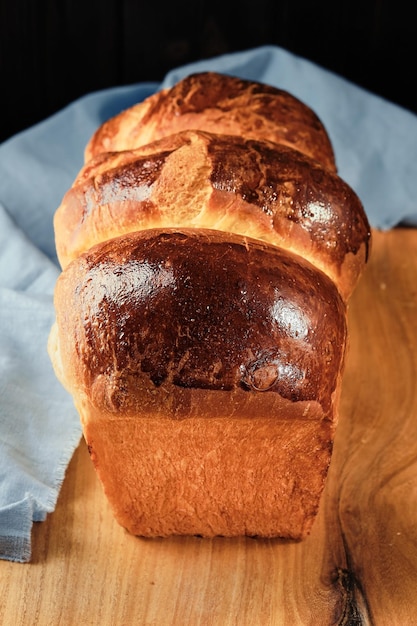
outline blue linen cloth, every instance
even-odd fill
[[[313,108],[325,124],[335,149],[339,173],[361,197],[373,228],[388,229],[400,223],[417,225],[417,116],[385,100],[306,60],[272,45],[193,63],[169,72],[162,83],[145,83],[109,89],[87,95],[46,120],[4,142],[0,147],[0,558],[20,562],[31,561],[31,535],[33,522],[41,522],[54,510],[67,466],[81,438],[81,427],[72,400],[56,379],[47,352],[47,338],[54,319],[53,292],[59,269],[55,252],[52,216],[82,165],[84,147],[94,130],[106,119],[163,87],[170,86],[186,75],[198,71],[213,70],[269,83],[291,92]]]

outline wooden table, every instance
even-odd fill
[[[0,561],[0,624],[7,626],[153,625],[158,626],[232,625],[236,626],[361,624],[408,626],[417,622],[417,230],[399,229],[384,233],[375,232],[371,261],[349,305],[350,348],[345,372],[340,419],[332,463],[318,517],[308,539],[298,544],[274,540],[177,538],[147,541],[128,535],[113,519],[82,442],[70,463],[55,512],[44,522],[35,525],[33,532],[33,559],[29,565]]]

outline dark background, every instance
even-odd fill
[[[146,81],[159,82],[170,68],[200,59],[268,44],[277,45],[311,60],[412,111],[417,113],[417,32],[413,4],[383,0],[300,1],[260,0],[233,2],[211,0],[186,2],[179,0],[169,3],[152,0],[0,0],[0,64],[1,92],[0,141],[43,119],[85,93],[114,86]]]

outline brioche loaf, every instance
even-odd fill
[[[315,519],[332,454],[347,342],[346,305],[369,256],[370,230],[361,202],[351,188],[336,174],[332,150],[323,126],[304,104],[294,104],[291,96],[265,86],[211,73],[194,76],[117,116],[98,129],[85,151],[88,159],[56,212],[54,224],[58,255],[63,269],[55,289],[56,321],[51,330],[48,349],[56,374],[75,400],[92,461],[118,522],[132,534],[151,537],[179,534],[280,537],[299,540],[307,536]],[[264,107],[264,122],[249,96],[278,98],[279,115]],[[214,111],[217,116],[217,131],[213,128]],[[197,113],[187,114],[192,104]],[[297,146],[288,144],[296,136]]]

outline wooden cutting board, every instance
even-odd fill
[[[340,419],[332,462],[319,514],[310,536],[302,543],[288,543],[277,540],[176,538],[147,541],[128,535],[114,520],[91,465],[84,442],[79,446],[70,464],[55,512],[43,523],[35,524],[33,535],[33,559],[29,565],[0,561],[0,624],[7,626],[153,625],[158,626],[328,625],[332,624],[406,626],[417,623],[417,230],[397,229],[385,233],[375,232],[371,260],[349,306],[350,348],[345,370]]]

